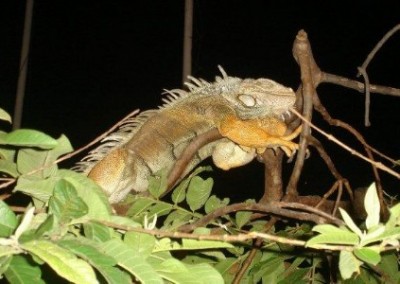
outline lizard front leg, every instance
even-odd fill
[[[214,148],[212,154],[212,158],[214,163],[217,167],[221,169],[226,170],[237,167],[242,166],[252,161],[256,156],[256,149],[252,148],[240,146],[237,144],[227,139],[222,139],[222,141],[219,141]]]
[[[296,129],[292,134],[285,135],[287,128],[285,123],[275,118],[254,119],[242,120],[233,115],[229,115],[219,124],[218,129],[220,131],[221,135],[233,141],[239,145],[257,149],[257,152],[260,152],[266,148],[274,148],[279,147],[284,151],[287,156],[292,156],[298,148],[298,144],[291,141],[298,136],[301,130],[301,126]]]

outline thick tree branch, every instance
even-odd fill
[[[186,232],[192,231],[196,228],[205,226],[213,220],[225,215],[229,214],[233,212],[242,211],[252,211],[256,212],[269,213],[277,216],[281,216],[292,219],[305,221],[309,221],[313,222],[317,224],[329,223],[339,225],[343,224],[343,222],[330,215],[325,215],[325,213],[320,210],[321,214],[310,213],[302,212],[296,210],[292,210],[284,209],[282,205],[288,206],[286,205],[290,203],[276,203],[272,202],[267,204],[253,203],[240,203],[234,204],[219,208],[195,222],[188,225],[184,225],[179,228],[179,231]],[[307,211],[312,212],[316,208],[311,208]]]
[[[304,118],[305,116],[310,122],[312,118],[312,111],[313,107],[312,102],[312,97],[315,90],[315,83],[312,75],[312,71],[318,72],[319,69],[316,64],[313,58],[311,48],[305,31],[301,30],[297,35],[295,41],[294,40],[293,53],[294,57],[300,67],[302,84],[300,88],[301,90],[303,104],[302,107],[302,111]],[[292,174],[288,183],[286,193],[285,200],[290,200],[298,195],[297,186],[304,163],[307,149],[307,140],[305,139],[310,133],[310,127],[304,124],[300,138],[299,149]],[[314,79],[318,81],[318,78]]]
[[[264,193],[262,197],[259,202],[263,204],[270,202],[282,200],[280,199],[283,197],[283,193],[282,189],[283,187],[282,180],[282,165],[283,151],[275,151],[271,149],[267,149],[262,155],[264,163],[264,180],[265,178],[264,187]]]

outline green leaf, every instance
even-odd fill
[[[41,277],[41,272],[40,268],[31,261],[28,261],[25,256],[17,255],[12,258],[12,259],[6,272],[5,273],[6,279],[11,283],[24,283],[28,284],[35,283],[45,283]]]
[[[18,178],[17,184],[14,190],[19,191],[41,201],[47,203],[49,199],[53,192],[54,187],[59,178],[55,177],[51,177],[46,179],[42,179],[37,177],[25,175]]]
[[[176,259],[172,258],[171,258],[164,260],[161,264],[162,270],[165,271],[173,271],[179,273],[183,272],[184,273],[188,273],[189,271],[185,265],[180,261]]]
[[[199,250],[203,249],[224,248],[233,248],[234,246],[230,243],[225,242],[221,241],[204,240],[188,239],[182,239],[182,249],[185,250]]]
[[[184,224],[189,222],[193,217],[192,213],[184,211],[178,210],[174,210],[167,216],[164,222],[164,224],[162,228],[165,229],[173,230]]]
[[[51,149],[57,146],[58,142],[54,139],[46,134],[36,130],[30,129],[17,129],[1,137],[0,144],[5,145],[10,145],[22,147],[36,147],[42,149]]]
[[[190,180],[188,177],[178,184],[178,185],[173,191],[171,195],[171,198],[175,205],[180,203],[184,201],[185,200],[186,190],[189,184]]]
[[[119,266],[123,267],[123,268],[136,277],[137,280],[142,283],[163,283],[162,279],[146,261],[138,253],[127,245],[117,239],[113,239],[108,241],[102,245],[102,249],[104,253],[113,257],[117,260]]]
[[[318,244],[330,244],[349,245],[356,245],[359,243],[359,239],[357,235],[353,233],[345,233],[347,234],[339,233],[334,233],[330,234],[322,234],[314,237],[307,241],[306,246],[309,247],[318,247]]]
[[[298,268],[290,273],[289,275],[280,281],[279,280],[279,284],[290,284],[294,283],[299,284],[305,284],[309,283],[306,279],[307,274],[309,274],[311,270],[310,268]]]
[[[207,214],[212,212],[221,207],[223,207],[229,204],[229,198],[225,198],[222,200],[217,197],[218,196],[213,195],[211,196],[210,196],[205,204],[204,209]]]
[[[95,267],[98,272],[103,276],[107,283],[114,284],[127,284],[132,283],[131,278],[129,274],[114,266],[118,263],[114,258],[103,253],[98,249],[98,245],[96,242],[92,245],[90,240],[83,238],[79,238],[79,240],[64,240],[59,242],[58,244],[65,248],[66,248],[73,252],[80,257],[86,260]]]
[[[113,257],[105,254],[93,246],[79,241],[75,239],[71,239],[69,240],[63,240],[58,242],[57,244],[66,249],[72,252],[82,258],[86,260],[93,265],[100,266],[114,266],[118,263]]]
[[[104,242],[109,240],[113,238],[114,233],[113,229],[106,226],[102,224],[95,222],[89,222],[83,224],[84,234],[87,238],[98,242]]]
[[[185,264],[180,261],[176,259],[172,258],[170,254],[166,252],[160,252],[162,253],[153,254],[148,258],[154,268],[162,277],[170,282],[177,283],[194,283],[205,284],[216,283],[214,284],[224,283],[223,279],[219,272],[210,265],[205,263],[197,264],[193,265]]]
[[[129,284],[134,283],[136,282],[132,282],[131,276],[125,271],[122,270],[118,267],[103,266],[99,267],[96,267],[96,268],[104,278],[105,279],[107,284]]]
[[[18,254],[21,253],[21,250],[15,246],[4,245],[0,245],[0,260],[2,257],[9,256],[10,256],[14,254]],[[0,239],[0,240],[4,240],[4,239]],[[7,240],[9,240],[10,239],[5,239]]]
[[[111,206],[106,195],[100,187],[93,181],[87,177],[82,174],[74,172],[70,170],[59,170],[58,175],[73,185],[76,190],[79,197],[85,202],[88,207],[87,217],[94,219],[109,220],[112,210]]]
[[[152,196],[158,199],[167,189],[168,186],[167,181],[168,176],[167,172],[168,171],[164,168],[153,175],[149,177],[149,181],[148,190]]]
[[[74,219],[84,216],[88,213],[88,207],[84,201],[78,196],[77,192],[72,184],[62,179],[56,183],[54,190],[53,196],[50,198],[49,205],[50,212],[54,214],[58,219],[62,223],[67,223]]]
[[[18,152],[17,159],[17,169],[19,173],[24,174],[28,174],[28,172],[30,176],[36,176],[40,178],[46,178],[50,176],[55,174],[57,170],[57,165],[53,164],[53,161],[47,161],[47,157],[50,150],[42,150],[35,148],[26,148],[22,149]]]
[[[0,120],[2,120],[6,121],[10,123],[12,122],[11,116],[3,109],[0,108]]]
[[[263,259],[255,260],[252,265],[251,269],[253,276],[253,281],[257,283],[262,279],[264,283],[271,283],[276,282],[280,274],[281,276],[285,272],[284,261],[284,257],[277,255],[273,255],[267,259]]]
[[[200,173],[207,172],[212,172],[213,170],[212,166],[201,166],[199,167],[198,167],[191,172],[193,173],[190,173],[189,177],[191,178],[200,174]]]
[[[356,245],[359,243],[359,239],[358,235],[345,229],[338,228],[332,225],[328,224],[324,224],[322,225],[318,225],[313,228],[313,232],[314,231],[321,233],[321,234],[314,237],[307,241],[306,246],[313,247],[318,244],[333,244],[352,245]]]
[[[380,204],[375,183],[372,183],[368,189],[366,193],[364,201],[364,205],[367,215],[367,217],[365,223],[365,224],[368,230],[369,229],[379,224],[380,214]]]
[[[0,200],[0,237],[7,237],[11,235],[17,226],[18,222],[18,221],[15,214],[14,213],[8,206],[4,201]]]
[[[35,232],[36,239],[37,238],[39,238],[48,232],[49,232],[54,228],[55,224],[54,215],[48,215],[46,219],[38,226]]]
[[[16,229],[14,233],[14,235],[15,239],[19,239],[19,238],[24,232],[28,230],[28,229],[31,225],[34,217],[35,208],[33,207],[29,207],[25,212],[20,223]]]
[[[18,171],[23,174],[29,173],[40,168],[43,168],[33,174],[39,177],[45,178],[55,173],[58,168],[54,162],[56,161],[58,157],[62,155],[72,151],[73,149],[67,137],[62,134],[58,140],[57,138],[57,146],[49,150],[39,150],[35,148],[29,148],[21,149],[18,153],[17,159]]]
[[[379,224],[368,231],[368,233],[364,235],[361,239],[360,246],[365,246],[370,243],[374,242],[377,240],[382,240],[382,238],[380,237],[384,236],[385,232],[387,231],[384,225],[383,224]]]
[[[236,211],[235,218],[236,224],[239,229],[243,226],[249,222],[252,215],[252,212],[250,211],[238,211],[237,213]]]
[[[380,257],[379,251],[371,248],[365,247],[361,248],[358,248],[354,250],[354,255],[364,262],[368,263],[374,266],[378,264],[381,260],[381,255]]]
[[[286,268],[284,272],[280,275],[280,278],[282,278],[286,280],[283,282],[290,283],[295,283],[302,280],[304,278],[302,277],[298,278],[300,279],[295,278],[298,277],[303,273],[296,273],[297,270],[297,272],[302,271],[299,269],[306,259],[306,257],[302,256],[297,256],[292,262],[289,267]],[[289,282],[288,279],[292,281],[293,282]]]
[[[175,241],[170,238],[160,238],[156,243],[154,248],[153,249],[153,253],[156,252],[170,251],[177,250],[182,250],[182,243],[181,245],[180,241]]]
[[[361,238],[362,238],[363,234],[356,224],[354,222],[350,216],[346,211],[341,208],[339,208],[339,210],[343,219],[347,226],[349,228]]]
[[[15,161],[16,153],[17,155],[17,150],[7,146],[4,146],[0,145],[0,159],[2,159],[10,161],[10,162]],[[0,141],[5,134],[6,136],[6,133],[2,133],[0,130]]]
[[[389,209],[390,213],[391,213],[389,219],[385,225],[387,229],[391,229],[395,227],[395,226],[400,224],[400,203],[396,204],[396,205]]]
[[[171,197],[175,205],[184,201],[187,188],[189,184],[191,179],[195,176],[196,176],[203,172],[207,172],[212,171],[212,167],[210,166],[200,166],[193,170],[188,177],[181,181],[175,189],[172,194]]]
[[[319,224],[321,225],[317,225],[312,228],[312,231],[318,232],[322,234],[341,233],[349,233],[350,231],[346,228],[339,228],[330,224]]]
[[[110,222],[117,225],[128,226],[134,228],[140,228],[141,226],[141,224],[127,217],[115,215],[111,215],[110,218],[109,222]]]
[[[386,229],[382,234],[378,235],[374,238],[368,238],[367,240],[368,242],[366,243],[370,243],[383,240],[397,240],[397,242],[400,238],[400,227],[396,227],[391,229]]]
[[[167,251],[184,250],[199,250],[203,249],[226,248],[235,248],[232,244],[226,242],[220,241],[203,240],[189,239],[183,239],[179,241],[176,241],[169,238],[163,238],[158,241],[153,249],[153,252]],[[210,232],[210,230],[205,228],[197,228],[194,232],[194,234],[201,234],[208,235]]]
[[[8,268],[13,257],[11,256],[13,255],[9,255],[1,257],[0,258],[0,276],[2,276]],[[0,251],[2,247],[3,246],[0,246]]]
[[[397,251],[393,251],[391,252],[387,252],[382,254],[382,258],[381,262],[377,266],[384,271],[386,275],[390,275],[391,277],[392,278],[397,276],[395,275],[399,276],[398,259],[398,253]],[[398,282],[399,277],[398,276],[395,282]]]
[[[354,273],[359,274],[360,272],[360,267],[363,263],[357,259],[353,254],[353,253],[346,251],[341,251],[339,257],[339,270],[341,275],[344,280],[351,278]]]
[[[222,275],[225,281],[225,283],[231,283],[235,274],[236,271],[239,267],[240,260],[238,258],[230,257],[215,264],[214,268]]]
[[[44,261],[57,273],[62,277],[74,283],[84,284],[85,283],[98,283],[93,268],[85,261],[76,257],[73,253],[51,242],[43,240],[36,240],[22,244],[21,245],[22,248],[38,257]]]
[[[149,208],[148,215],[147,217],[151,219],[152,218],[155,216],[159,217],[162,216],[169,214],[173,208],[173,205],[168,203],[162,202],[158,202]]]
[[[124,243],[134,250],[137,254],[141,255],[142,258],[146,259],[152,252],[156,242],[156,238],[152,235],[139,232],[130,231],[125,234],[124,239]]]
[[[198,176],[194,176],[190,181],[186,199],[189,206],[192,211],[195,211],[202,207],[205,203],[209,197],[213,186],[213,179],[209,178],[205,180]]]
[[[19,173],[17,169],[17,165],[15,162],[7,160],[1,159],[0,160],[0,172],[7,174],[12,177],[16,177],[19,176]]]
[[[167,271],[163,271],[163,275],[168,279],[177,283],[202,283],[207,284],[211,283],[216,284],[223,284],[224,282],[222,277],[210,264],[204,263],[193,265],[186,264],[186,270],[183,271],[179,271],[179,267],[176,267],[172,265],[167,266],[165,262],[164,265]]]
[[[188,264],[208,263],[212,265],[216,264],[220,261],[227,259],[226,258],[223,252],[219,250],[208,250],[204,251],[201,251],[193,253],[187,254],[184,258],[180,259],[183,263]]]
[[[145,197],[140,197],[138,198],[137,198],[129,209],[126,215],[130,217],[137,217],[148,210],[154,203],[155,205],[155,200]]]

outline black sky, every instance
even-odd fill
[[[171,89],[181,86],[182,45],[184,1],[105,1],[85,0],[45,1],[35,0],[26,98],[24,108],[23,127],[40,129],[56,137],[62,133],[68,136],[75,147],[83,146],[132,110],[154,108],[160,101],[160,94],[164,88]],[[297,32],[303,28],[308,33],[317,62],[324,71],[354,78],[358,67],[376,43],[387,31],[400,22],[400,1],[235,1],[195,0],[193,64],[193,75],[212,80],[218,72],[217,65],[221,64],[230,75],[242,77],[268,77],[294,88],[299,84],[299,70],[290,52]],[[325,84],[319,90],[320,97],[333,116],[342,119],[359,129],[372,145],[395,158],[399,157],[399,99],[387,96],[372,95],[372,128],[363,128],[363,97],[360,93]],[[12,113],[15,96],[24,13],[24,1],[2,0],[0,6],[1,19],[0,68],[1,107]],[[400,63],[400,35],[395,35],[385,46],[376,57],[368,69],[371,82],[400,88],[398,67]],[[369,166],[322,138],[324,145],[333,153],[336,164],[345,176],[352,174],[354,186],[364,185],[365,179],[372,180]],[[328,174],[314,153],[307,169],[307,175],[302,181],[304,188],[315,187],[316,177]],[[316,122],[342,139],[348,138],[319,120],[317,115]],[[250,170],[244,169],[237,174],[248,178]],[[262,179],[262,169],[254,173],[255,179]],[[356,147],[355,139],[350,139],[351,144]]]

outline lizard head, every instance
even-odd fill
[[[222,96],[234,107],[239,117],[246,119],[274,116],[283,120],[291,107],[293,107],[296,100],[296,96],[292,89],[284,86],[270,79],[261,78],[259,79],[245,79],[238,81],[236,87],[227,92],[221,92]]]
[[[227,76],[224,70],[219,66],[222,76],[216,78],[216,83],[219,87],[220,93],[225,99],[236,111],[238,116],[244,119],[248,119],[273,116],[278,118],[284,120],[286,115],[290,116],[289,109],[294,106],[296,100],[296,96],[293,90],[278,83],[272,80],[264,78],[254,79],[241,79]]]
[[[221,95],[225,100],[236,112],[239,117],[243,119],[247,119],[267,117],[275,117],[282,120],[291,115],[289,111],[294,105],[296,100],[296,96],[293,90],[278,83],[272,80],[264,78],[254,79],[244,79],[228,76],[222,67],[218,66],[222,76],[216,76],[215,82],[210,83],[202,79],[197,79],[189,76],[190,82],[186,82],[185,84],[193,94],[214,95]],[[170,95],[169,100],[163,100],[169,104],[173,104],[177,97],[185,97],[188,93],[181,90],[173,90],[171,91],[165,91]]]
[[[241,81],[237,89],[237,93],[233,97],[238,115],[245,119],[260,117],[274,116],[283,119],[288,112],[289,109],[294,106],[296,99],[294,91],[290,88],[284,86],[270,79],[261,78],[259,79],[245,79]]]

